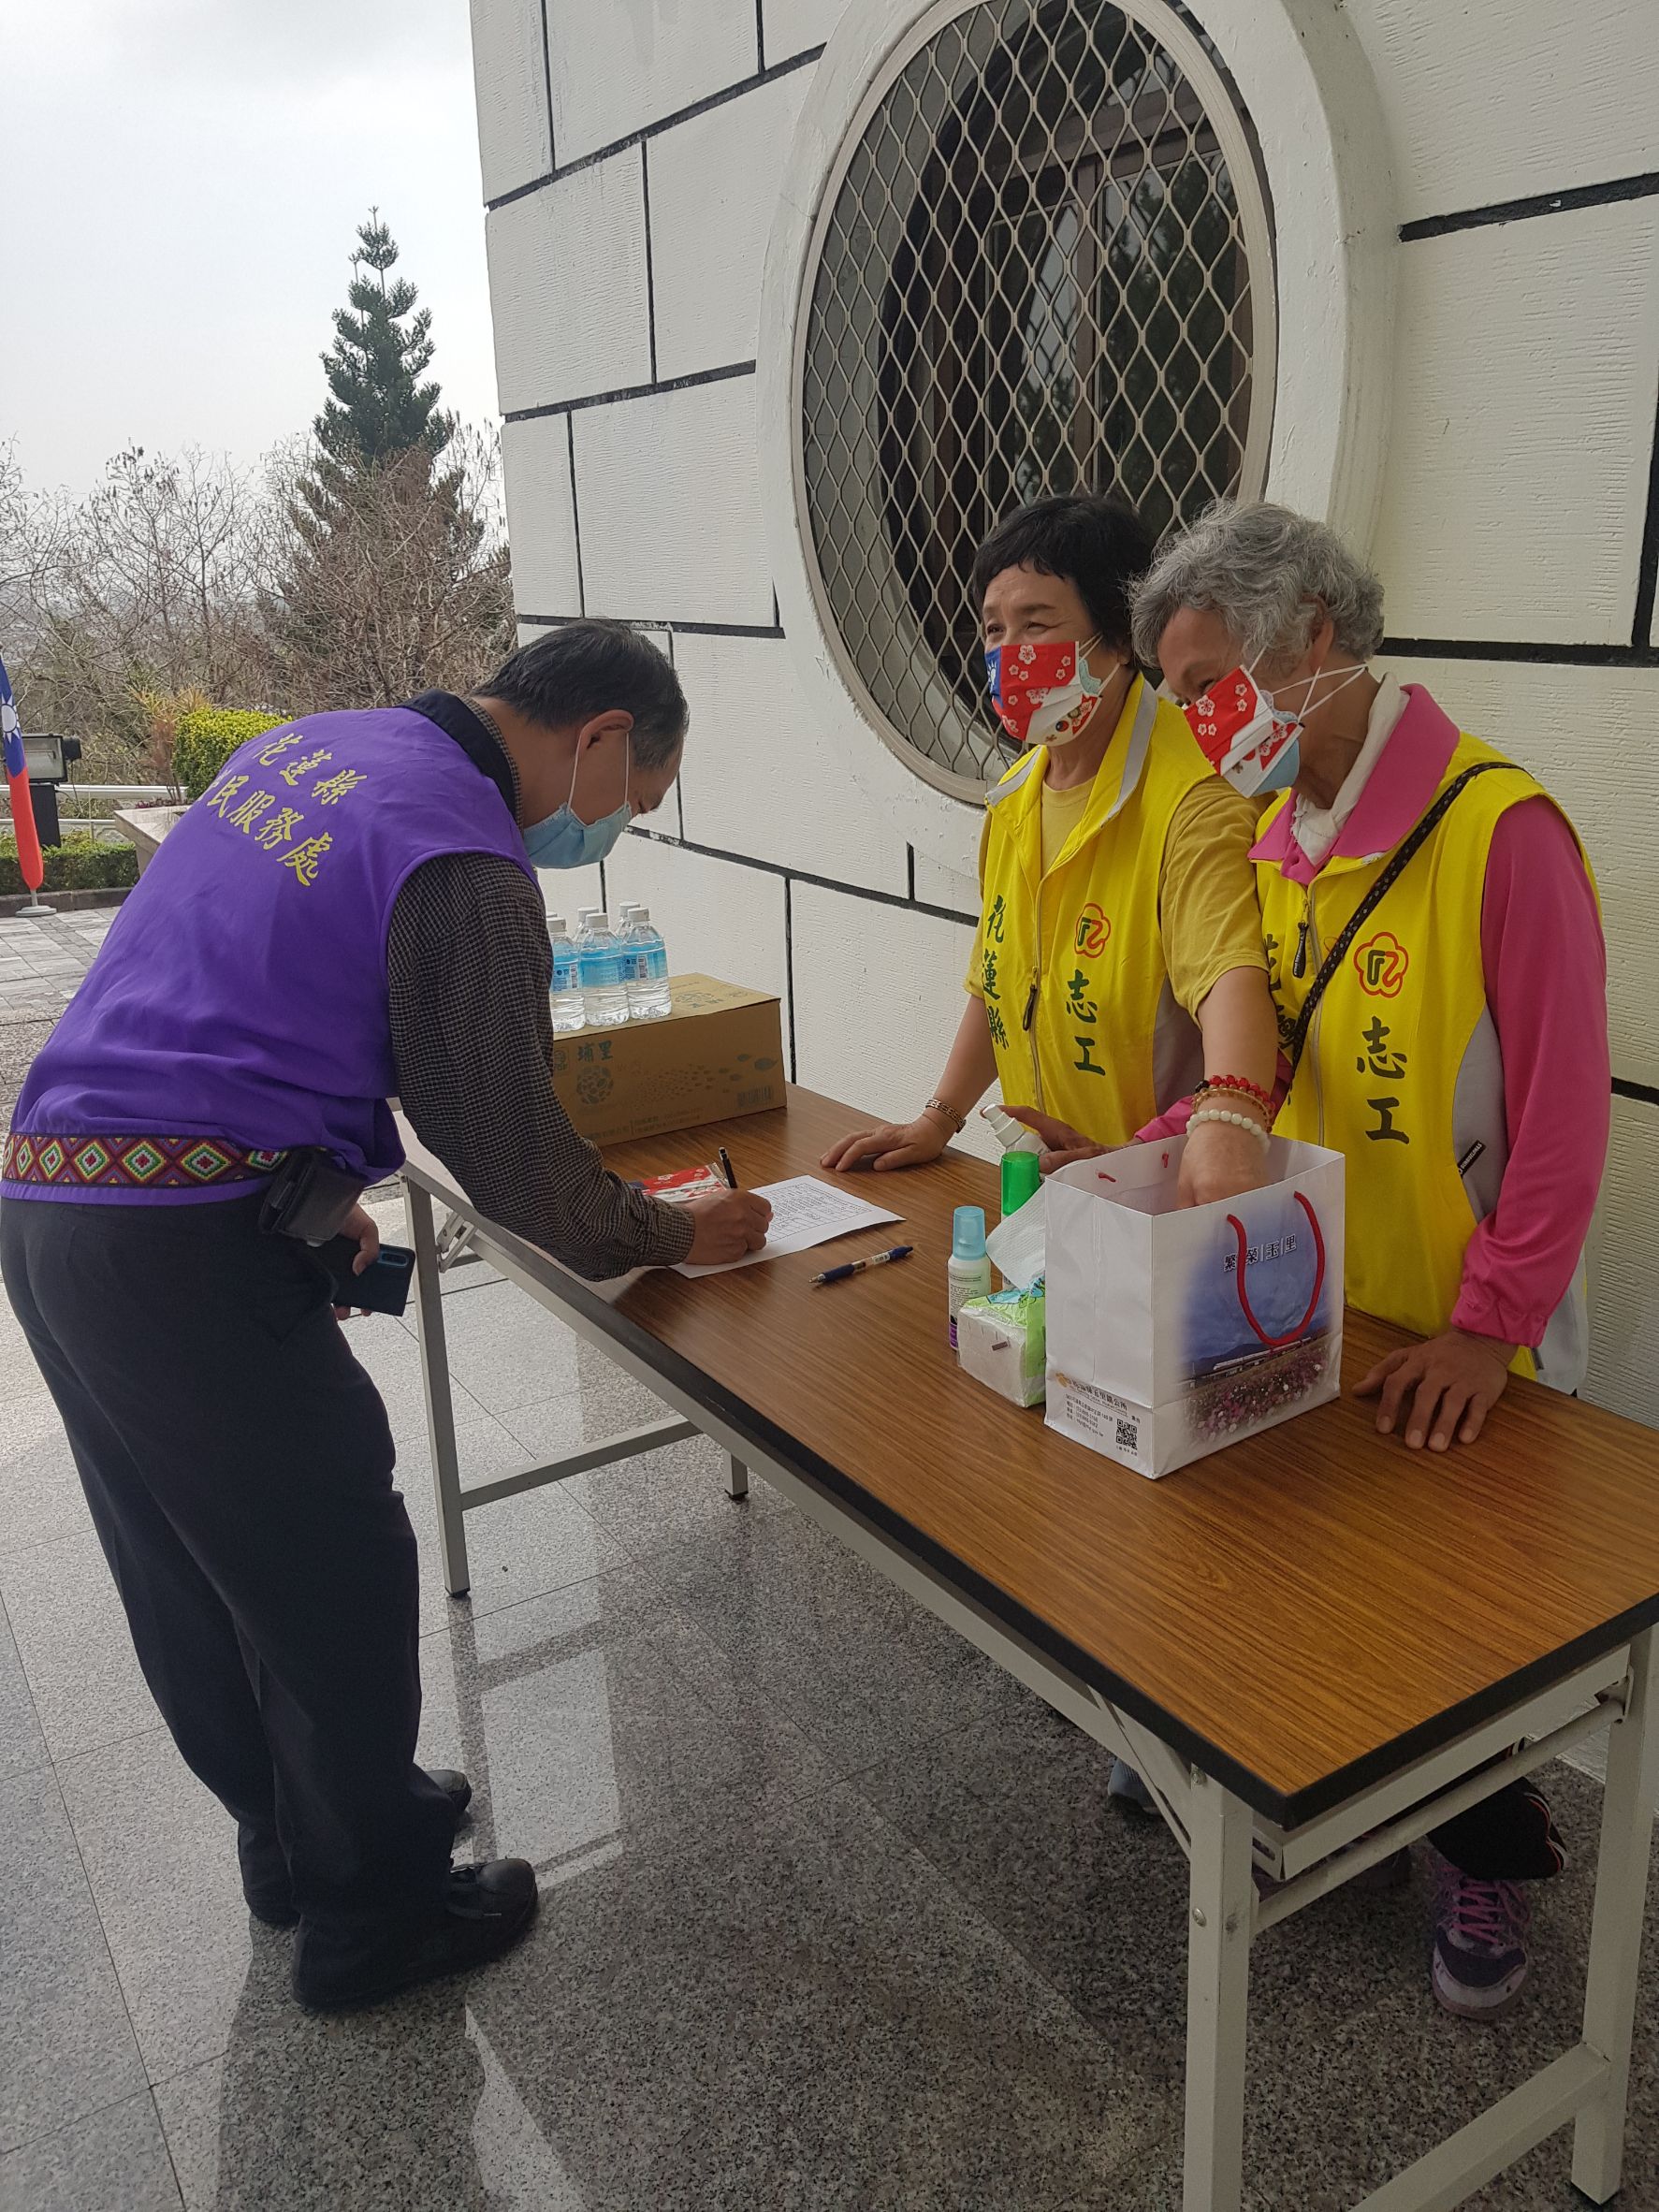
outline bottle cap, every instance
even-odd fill
[[[639,924],[648,925],[650,921],[649,910],[648,906],[635,903],[631,910],[634,921]]]
[[[548,928],[550,934],[565,931],[567,927],[566,918],[560,915],[549,914],[548,919]]]
[[[599,910],[586,909],[577,910],[576,920],[578,931],[586,930],[599,915]]]
[[[983,1207],[970,1205],[958,1207],[953,1211],[953,1257],[960,1259],[976,1260],[984,1257],[986,1250],[986,1220]]]
[[[1039,1156],[1029,1151],[1009,1151],[1004,1154],[1001,1162],[1001,1211],[1005,1219],[1015,1213],[1035,1195],[1041,1182]]]

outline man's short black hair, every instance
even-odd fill
[[[686,698],[673,665],[650,640],[621,622],[583,619],[560,625],[516,651],[476,695],[506,703],[540,727],[560,728],[618,708],[632,713],[631,757],[641,770],[669,766],[681,749],[690,719]]]
[[[994,578],[1008,569],[1027,566],[1070,582],[1076,588],[1106,645],[1131,654],[1130,590],[1152,563],[1155,536],[1131,506],[1116,497],[1075,494],[1042,499],[1014,511],[998,523],[981,546],[972,566],[971,589],[976,611],[982,614],[985,594]]]

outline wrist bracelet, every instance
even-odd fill
[[[942,1115],[951,1126],[954,1134],[961,1135],[967,1125],[967,1116],[960,1113],[940,1098],[934,1096],[927,1100],[921,1111],[923,1114],[933,1113]]]
[[[1195,1096],[1201,1100],[1206,1093],[1232,1094],[1254,1100],[1271,1117],[1274,1107],[1272,1093],[1248,1079],[1237,1075],[1205,1076]]]
[[[1202,1124],[1232,1126],[1248,1132],[1258,1138],[1265,1151],[1272,1142],[1270,1131],[1252,1116],[1214,1108],[1200,1108],[1190,1114],[1187,1126],[1189,1130]]]

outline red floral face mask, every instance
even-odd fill
[[[1009,736],[1023,748],[1037,743],[1058,744],[1079,735],[1091,718],[1112,671],[1097,677],[1089,668],[1086,650],[1099,642],[1099,633],[1084,641],[1040,642],[987,648],[985,655],[989,692],[994,708]]]

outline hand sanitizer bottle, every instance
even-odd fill
[[[953,1249],[947,1267],[949,1337],[953,1350],[957,1344],[957,1316],[968,1298],[988,1294],[993,1287],[993,1268],[986,1251],[986,1222],[984,1209],[978,1206],[960,1206],[954,1210]]]

